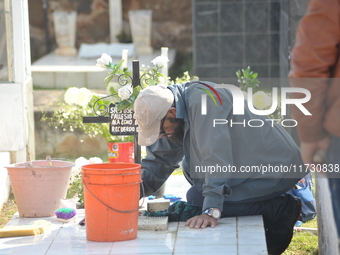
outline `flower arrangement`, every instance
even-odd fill
[[[82,181],[81,167],[88,164],[104,163],[101,159],[97,157],[93,157],[88,160],[84,157],[80,157],[75,160],[75,165],[72,169],[70,180],[70,184],[68,189],[67,192],[67,198],[76,198],[80,204],[81,207],[85,206],[84,205],[84,191]]]
[[[116,64],[112,64],[112,58],[107,54],[103,53],[101,58],[97,59],[96,65],[110,70],[107,77],[104,80],[107,91],[109,95],[94,93],[86,88],[81,88],[71,87],[67,89],[62,100],[59,101],[52,115],[43,111],[42,121],[46,121],[49,125],[57,128],[61,127],[63,131],[69,131],[73,132],[78,129],[91,137],[101,136],[108,142],[115,142],[123,140],[126,142],[134,141],[132,136],[111,136],[108,123],[83,123],[83,116],[97,116],[97,113],[102,114],[101,110],[105,111],[105,109],[99,109],[96,106],[108,107],[111,102],[115,103],[118,111],[128,108],[133,109],[133,104],[141,89],[150,86],[165,82],[165,78],[161,71],[164,65],[169,60],[165,57],[159,56],[152,60],[154,67],[141,66],[141,85],[132,88],[132,85],[128,78],[131,77],[131,72],[126,68],[122,68],[123,60]],[[173,81],[169,80],[167,84],[189,81],[191,78],[188,72],[184,72],[183,77],[177,78]],[[124,86],[120,86],[117,81],[121,82]]]
[[[104,68],[110,69],[109,75],[105,79],[106,88],[108,87],[113,78],[117,78],[119,84],[123,84],[123,86],[117,90],[118,89],[114,87],[110,87],[110,93],[118,96],[118,102],[116,102],[117,110],[119,111],[123,110],[128,107],[133,109],[133,104],[139,93],[141,89],[151,85],[155,85],[161,83],[165,83],[164,80],[165,76],[160,71],[169,60],[166,56],[159,56],[151,61],[155,66],[154,68],[149,67],[141,70],[141,84],[132,88],[132,78],[130,73],[127,68],[120,68],[124,60],[120,61],[117,65],[112,63],[112,58],[107,54],[103,52],[101,58],[97,59],[97,66]],[[131,82],[128,81],[130,77]]]
[[[116,136],[112,136],[109,131],[109,125],[106,123],[83,123],[82,116],[95,116],[95,113],[93,111],[93,107],[98,99],[100,104],[101,103],[108,105],[111,101],[105,101],[105,99],[99,99],[104,95],[93,93],[89,90],[85,88],[70,87],[65,93],[63,100],[57,101],[57,106],[52,115],[49,115],[49,113],[43,111],[43,115],[40,121],[45,121],[51,126],[56,128],[60,127],[64,131],[69,131],[73,132],[78,129],[84,131],[84,133],[92,137],[101,136],[107,141],[117,141],[120,139]]]
[[[252,72],[249,66],[245,69],[239,70],[235,73],[238,79],[240,89],[242,90],[245,95],[245,99],[249,96],[247,94],[248,88],[257,89],[260,85],[260,81],[256,78],[258,78],[258,73]],[[270,108],[272,104],[272,95],[263,91],[259,90],[252,95],[253,106],[259,110],[266,110]],[[280,114],[280,109],[278,109],[273,113],[267,116],[276,121],[280,121],[282,120],[282,116]]]

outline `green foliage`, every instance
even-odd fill
[[[189,71],[185,71],[181,77],[177,77],[173,80],[175,81],[170,81],[170,84],[179,84],[189,81],[193,80],[197,80],[199,78],[196,76],[190,76]]]
[[[120,68],[124,60],[122,60],[118,63],[113,65],[111,62],[107,67],[113,70],[108,73],[109,75],[104,79],[106,87],[107,87],[113,78],[118,76],[121,75],[130,75],[131,77],[131,73],[127,71],[129,70],[127,68],[123,68],[123,69]]]
[[[236,73],[241,90],[246,90],[246,88],[250,87],[255,88],[259,87],[260,81],[256,78],[258,77],[258,73],[254,73],[253,70],[252,72],[249,66],[246,69],[238,70]]]
[[[119,42],[124,43],[130,43],[132,42],[132,38],[131,35],[130,35],[125,32],[126,31],[122,29],[118,35],[115,37],[117,38]]]
[[[140,71],[140,80],[141,84],[134,87],[130,96],[128,99],[121,99],[119,93],[112,87],[109,88],[111,95],[115,95],[117,110],[121,111],[127,108],[134,109],[134,102],[138,96],[139,92],[144,88],[158,84],[162,82],[161,78],[166,78],[161,72],[162,66],[156,65],[155,68],[148,67]],[[107,67],[113,70],[109,74],[104,80],[107,88],[113,78],[116,78],[117,82],[126,86],[131,86],[131,81],[132,75],[130,71],[129,73],[128,68],[120,69],[122,62],[121,60],[118,64],[112,65],[111,63]]]
[[[253,72],[250,67],[249,65],[246,69],[244,69],[236,71],[236,75],[238,79],[240,89],[243,91],[247,92],[247,89],[250,87],[254,89],[260,87],[260,81],[256,78],[258,78],[258,73]],[[256,106],[264,102],[267,98],[263,96],[265,93],[270,99],[271,102],[272,100],[272,96],[270,93],[266,93],[262,91],[258,91],[259,93],[257,93],[253,94],[253,105],[261,110],[265,110],[269,109],[272,103],[262,109]],[[283,118],[281,114],[281,109],[277,108],[273,113],[268,115],[267,117],[280,123]],[[262,92],[262,96],[260,96],[260,92],[261,94]],[[278,102],[278,105],[280,105],[280,102]]]
[[[78,202],[80,203],[81,207],[84,207],[84,187],[82,181],[82,177],[81,173],[80,173],[75,176],[73,181],[71,182],[67,191],[67,193],[66,197],[69,198],[78,197]]]
[[[109,127],[108,123],[83,123],[83,116],[96,116],[93,110],[94,105],[96,101],[101,97],[97,95],[93,95],[87,107],[83,107],[79,105],[74,104],[70,105],[62,101],[58,101],[56,108],[53,112],[51,117],[47,111],[42,111],[42,116],[41,121],[45,121],[51,126],[56,128],[60,127],[64,131],[69,131],[73,132],[76,130],[82,130],[83,132],[91,137],[101,136],[107,141],[119,141],[119,137],[111,135],[109,131]],[[96,105],[105,105],[107,108],[110,103],[110,101],[101,99],[97,103]],[[98,108],[96,112],[100,111]],[[100,109],[103,111],[106,109]]]
[[[156,84],[163,83],[164,78],[167,78],[161,73],[161,69],[163,69],[163,66],[156,65],[156,67],[154,68],[148,67],[148,69],[142,70],[141,79],[142,87],[145,88],[149,86],[158,85]]]

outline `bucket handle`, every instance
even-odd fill
[[[92,193],[85,183],[83,183],[85,187],[94,198],[96,199],[102,204],[108,208],[116,212],[123,213],[131,213],[136,211],[139,210],[139,206],[137,209],[131,210],[121,211],[113,208],[109,206],[103,202],[96,196]]]

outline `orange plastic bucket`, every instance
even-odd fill
[[[88,240],[100,242],[108,242],[129,240],[137,238],[139,206],[140,191],[141,173],[141,167],[139,164],[125,163],[102,163],[100,164],[90,164],[82,167],[82,175],[84,187],[85,216],[86,228],[86,235]]]
[[[108,143],[108,159],[110,163],[134,163],[134,159],[133,155],[134,151],[134,142],[119,142],[117,143]]]

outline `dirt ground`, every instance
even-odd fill
[[[1,228],[6,225],[8,221],[12,218],[13,214],[17,212],[17,207],[14,200],[13,199],[9,199],[8,201],[4,203],[3,207],[0,213],[0,228]]]

